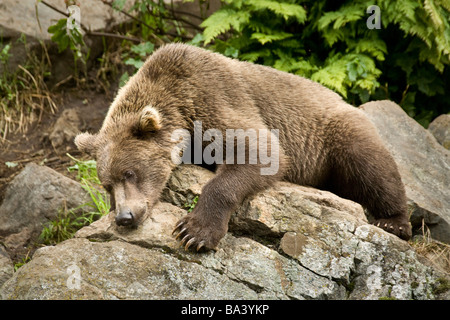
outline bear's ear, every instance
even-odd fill
[[[85,133],[81,133],[76,136],[74,141],[77,148],[81,151],[93,156],[97,147],[96,148],[97,136],[86,132]]]
[[[161,128],[161,118],[159,113],[154,107],[150,106],[145,106],[141,112],[141,115],[139,121],[139,132],[142,133],[147,133],[159,131]]]

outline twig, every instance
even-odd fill
[[[111,3],[104,0],[102,0],[103,3],[120,12],[130,18],[144,25],[151,30],[155,32],[157,32],[157,30],[145,22],[137,18],[125,11],[121,9],[115,8],[114,7]]]
[[[91,36],[101,36],[126,40],[138,43],[142,42],[142,40],[137,38],[130,37],[117,34],[102,32],[91,31],[84,25],[80,23],[81,28],[85,31],[86,35]],[[44,0],[40,1],[45,5],[57,12],[67,17],[71,17],[68,13],[64,12],[63,11],[48,3]],[[127,16],[145,25],[154,31],[155,31],[152,27],[136,18],[126,12],[122,10],[119,12],[121,12]],[[111,3],[104,1],[102,2],[108,5],[114,9]],[[152,34],[156,39],[160,41],[162,40]]]
[[[202,20],[204,20],[201,17],[191,13],[183,11],[181,11],[173,9],[173,12],[177,14],[190,16],[197,19]]]
[[[137,38],[125,36],[119,34],[115,34],[103,32],[87,32],[86,35],[93,36],[103,36],[112,38],[116,38],[130,41],[138,43],[141,43],[142,41],[142,40]]]
[[[154,32],[157,33],[157,31],[156,29],[145,22],[137,18],[125,11],[121,9],[115,8],[114,7],[111,2],[110,2],[103,0],[102,1],[103,3],[118,11],[135,21],[145,26]],[[151,34],[151,35],[154,39],[155,40],[159,42],[159,44],[163,44],[161,42],[162,40],[154,34]],[[171,35],[172,34],[166,33],[169,35]]]
[[[48,7],[61,14],[67,17],[71,17],[70,16],[67,12],[65,12],[50,4],[43,0],[41,0],[41,4],[42,3]]]
[[[91,36],[102,36],[121,39],[131,41],[137,43],[143,42],[141,39],[110,33],[90,31],[86,26],[80,23],[80,27],[85,31],[86,35]],[[135,21],[145,26],[157,34],[157,30],[155,28],[138,18],[121,9],[118,9],[113,6],[112,3],[105,0],[102,0],[103,3],[120,12]],[[71,17],[68,13],[61,10],[49,3],[44,0],[41,0],[41,4],[42,3],[53,10],[67,17]],[[174,37],[180,37],[184,40],[192,40],[192,37],[189,37],[169,32],[165,32],[165,34]],[[150,34],[156,42],[157,41],[160,45],[165,42],[154,34]],[[174,16],[172,17],[176,20],[179,20],[186,23],[191,25],[193,28],[194,25],[184,19],[180,18],[179,19]],[[196,26],[195,27],[198,30],[202,30]]]
[[[180,21],[191,27],[193,29],[200,31],[202,31],[202,29],[197,25],[183,18],[179,17],[176,16],[175,11],[173,0],[171,0],[170,5],[171,18],[170,16],[169,19],[174,21],[176,22]]]
[[[172,20],[180,21],[190,26],[194,29],[198,30],[199,31],[203,31],[203,29],[197,25],[183,18],[179,17],[176,17],[172,12]]]

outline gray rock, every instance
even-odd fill
[[[215,253],[195,254],[185,252],[171,234],[175,224],[186,212],[168,203],[160,203],[142,225],[132,231],[121,227],[117,228],[113,221],[115,217],[111,214],[78,231],[76,237],[101,240],[120,240],[146,248],[161,249],[172,254],[185,261],[192,261],[206,268],[227,276],[232,280],[245,284],[254,291],[253,298],[261,298],[284,299],[293,298],[300,299],[345,297],[345,289],[329,280],[316,275],[312,272],[299,266],[281,255],[274,250],[248,238],[236,238],[229,234],[222,240]],[[216,294],[212,299],[221,299]],[[304,284],[315,283],[312,287]],[[305,283],[300,280],[305,278]]]
[[[0,237],[7,248],[13,250],[25,245],[32,239],[39,235],[45,223],[56,218],[65,209],[73,209],[92,201],[82,188],[80,184],[47,167],[38,165],[30,162],[14,179],[7,187],[4,200],[0,207]]]
[[[414,299],[436,299],[435,290],[446,276],[423,261],[406,242],[366,222],[361,206],[326,192],[287,183],[279,183],[271,189],[247,199],[243,205],[233,216],[229,232],[219,244],[216,251],[201,253],[185,252],[171,235],[175,222],[187,212],[169,203],[160,202],[137,229],[129,229],[115,226],[113,213],[78,231],[75,238],[54,246],[39,249],[28,264],[22,267],[0,288],[0,297],[4,299],[377,299],[381,298]],[[209,171],[191,166],[177,168],[177,194],[187,194],[190,179],[206,183]],[[172,193],[174,202],[179,202],[179,196]]]
[[[422,227],[422,220],[434,239],[450,244],[450,152],[441,146],[429,131],[425,129],[411,118],[396,104],[390,101],[375,101],[364,104],[360,107],[375,125],[384,142],[396,161],[406,190],[406,194],[409,201],[411,213],[411,223],[416,230]]]
[[[0,30],[6,28],[3,36],[12,37],[19,35],[23,33],[34,38],[42,40],[50,40],[52,35],[47,32],[48,28],[58,20],[67,17],[40,2],[36,3],[36,0],[24,0],[20,1],[8,0],[3,0],[0,4]],[[112,25],[126,21],[128,18],[124,15],[115,11],[101,1],[79,0],[80,8],[81,23],[89,29],[93,31],[103,30]],[[63,12],[66,12],[66,6],[63,0],[47,0],[46,2]],[[127,6],[132,6],[131,1]]]
[[[251,230],[252,233],[261,236],[270,235],[274,236],[283,234],[294,229],[301,230],[308,236],[308,229],[315,229],[317,226],[317,219],[321,217],[328,219],[323,223],[338,224],[343,224],[347,228],[355,229],[355,224],[368,223],[362,207],[358,204],[349,200],[343,199],[329,192],[307,187],[295,185],[285,182],[278,182],[276,186],[258,194],[245,200],[243,204],[232,217],[230,223],[231,230]]]
[[[9,279],[13,276],[14,270],[13,264],[8,254],[5,249],[1,244],[0,247],[0,287]]]
[[[6,283],[0,293],[2,299],[195,299],[209,299],[213,297],[220,299],[251,299],[256,297],[255,293],[244,285],[231,280],[225,276],[204,268],[196,262],[184,261],[158,250],[144,248],[121,241],[98,243],[79,238],[66,241],[54,247],[45,247],[36,251],[33,260],[18,270],[13,278]]]
[[[183,208],[188,204],[192,202],[195,197],[200,195],[202,188],[214,175],[214,173],[208,170],[200,168],[194,165],[184,165],[176,168],[172,173],[167,184],[167,186],[163,191],[161,198],[162,201],[168,202]]]
[[[285,183],[280,183],[275,187],[248,199],[233,218],[233,223],[241,230],[247,228],[247,232],[282,236],[279,248],[287,255],[298,261],[301,266],[315,274],[345,285],[349,299],[376,299],[386,297],[401,299],[428,299],[432,297],[434,288],[429,281],[434,276],[436,282],[438,272],[429,266],[420,262],[420,258],[408,244],[395,236],[367,223],[363,210],[360,205],[327,192]]]
[[[175,240],[171,233],[176,223],[185,213],[185,211],[168,203],[161,202],[153,210],[150,217],[144,217],[145,221],[135,229],[123,227],[118,227],[115,225],[113,212],[95,222],[90,225],[79,230],[74,237],[82,238],[106,240],[120,240],[139,245],[143,247],[151,248],[155,247],[167,250],[174,250],[178,248],[178,244]]]
[[[55,123],[49,136],[49,139],[54,149],[58,149],[65,144],[69,149],[73,143],[75,136],[80,132],[81,122],[76,110],[74,109],[65,109],[61,114]]]
[[[428,129],[434,136],[439,143],[445,148],[449,150],[450,150],[450,114],[442,114],[431,122],[428,128]]]

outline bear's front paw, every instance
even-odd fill
[[[396,216],[389,218],[379,219],[373,222],[372,224],[384,230],[393,234],[406,241],[410,239],[412,235],[411,226],[408,220],[401,216]]]
[[[208,249],[214,249],[226,233],[227,227],[220,227],[212,223],[200,215],[195,215],[191,213],[179,220],[172,234],[177,236],[174,237],[185,247],[186,252],[191,247],[196,249],[198,251],[203,248]]]

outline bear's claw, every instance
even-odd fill
[[[394,217],[376,220],[372,224],[384,230],[393,234],[406,241],[410,239],[412,234],[411,227],[409,221],[400,216],[401,217]]]
[[[185,223],[186,222],[182,221],[175,227],[172,233],[172,236],[176,234],[175,239],[177,240],[182,237],[183,237],[180,241],[180,243],[185,245],[184,249],[187,251],[190,247],[196,243],[196,238],[191,236],[190,234],[186,234],[184,233],[188,230],[187,229],[186,227],[182,228]],[[204,241],[201,241],[197,244],[196,249],[197,252],[206,245]]]
[[[194,215],[190,214],[178,222],[172,233],[184,248],[187,252],[191,247],[198,252],[203,249],[210,250],[214,250],[220,240],[224,235],[226,233],[226,229],[222,230],[213,227],[209,224],[201,224],[201,219],[196,219]]]
[[[184,224],[184,221],[183,221],[179,223],[174,229],[172,233],[172,235],[175,234],[175,233],[177,230],[178,229]]]
[[[203,241],[201,241],[197,246],[196,250],[198,251],[203,247],[205,246],[205,242]]]
[[[189,248],[195,241],[196,240],[195,237],[192,237],[191,239],[186,242],[185,247],[186,252]]]
[[[187,229],[188,228],[184,228],[176,235],[175,239],[178,240],[178,238],[182,236]],[[175,233],[177,229],[175,229],[173,233],[173,234]]]

